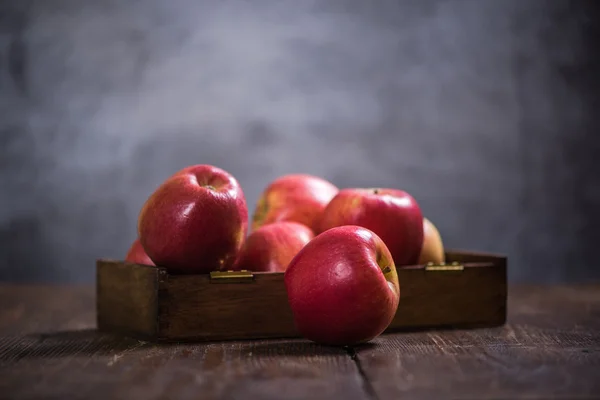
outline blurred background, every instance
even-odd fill
[[[600,218],[600,184],[597,172],[600,153],[598,30],[600,26],[598,1],[529,0],[385,1],[331,1],[53,0],[0,1],[0,281],[94,282],[96,258],[123,258],[136,234],[136,216],[147,197],[165,178],[182,167],[197,163],[213,164],[231,172],[242,183],[251,212],[263,187],[280,174],[303,172],[321,176],[341,187],[364,186],[396,187],[409,191],[440,230],[447,247],[507,253],[511,282],[570,282],[600,279],[595,232]]]

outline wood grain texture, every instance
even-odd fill
[[[185,277],[170,276],[165,284],[166,295],[160,299],[163,307],[160,337],[178,340],[197,340],[267,338],[281,338],[297,336],[283,281],[283,274],[256,274],[251,283],[211,283],[208,275],[201,275]]]
[[[299,339],[191,344],[154,344],[125,337],[99,333],[95,329],[95,291],[91,288],[0,285],[0,399],[132,399],[260,399],[341,398],[378,400],[403,398],[428,399],[493,399],[592,398],[600,393],[598,374],[600,367],[600,284],[568,287],[516,287],[509,290],[508,323],[504,327],[473,330],[451,330],[384,334],[367,345],[348,350],[321,346]]]
[[[118,262],[98,261],[96,282],[97,288],[97,297],[103,301],[97,301],[97,324],[106,330],[122,332],[134,335],[153,337],[157,335],[159,330],[158,323],[159,280],[162,270],[149,266]]]
[[[256,341],[197,344],[191,345],[179,344],[157,345],[127,337],[98,332],[95,328],[95,289],[88,287],[83,288],[5,285],[0,285],[0,399],[134,399],[280,399],[331,398],[368,399],[357,367],[344,349],[324,347],[303,340],[287,341]]]
[[[98,328],[104,332],[123,333],[136,337],[156,341],[194,341],[281,338],[299,337],[288,302],[283,273],[255,273],[253,278],[245,282],[215,281],[208,274],[190,275],[169,275],[165,269],[112,261],[98,261]],[[503,325],[506,317],[506,258],[498,255],[460,251],[449,251],[446,255],[448,262],[459,261],[464,264],[464,271],[429,271],[422,265],[405,267],[398,270],[401,294],[400,304],[388,332],[411,329],[451,327],[486,327]]]
[[[395,317],[388,330],[390,332],[415,328],[423,328],[500,326],[505,323],[506,317],[507,288],[506,279],[506,266],[501,260],[499,265],[491,262],[467,265],[463,271],[428,271],[423,268],[405,269],[399,269],[398,274],[401,285],[401,299]]]
[[[402,398],[409,395],[411,399],[449,398],[440,397],[440,393],[446,393],[457,399],[509,399],[528,398],[535,399],[558,398],[562,399],[593,398],[600,396],[600,308],[600,285],[548,288],[520,287],[514,290],[509,298],[509,323],[502,327],[477,330],[435,331],[419,334],[412,333],[382,336],[374,340],[372,345],[357,350],[358,365],[380,398]]]
[[[347,398],[352,400],[367,399],[357,367],[343,349],[327,348],[304,341],[272,342],[232,342],[205,344],[177,344],[159,345],[103,334],[91,330],[19,337],[1,337],[0,342],[0,398],[21,399],[41,398],[46,399],[209,399],[318,399]]]

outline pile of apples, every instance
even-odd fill
[[[244,270],[266,272],[283,272],[289,302],[297,329],[305,338],[320,343],[334,345],[350,345],[369,341],[381,334],[390,324],[396,312],[400,297],[400,287],[396,267],[444,261],[444,250],[439,231],[422,213],[418,204],[410,194],[399,189],[339,188],[322,178],[306,174],[292,174],[279,177],[269,184],[258,199],[250,228],[246,198],[238,181],[229,172],[211,165],[192,165],[177,172],[164,181],[149,197],[141,209],[138,220],[138,236],[126,255],[126,262],[161,266],[173,274],[199,274],[219,270]]]

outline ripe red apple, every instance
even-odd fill
[[[142,246],[138,237],[133,243],[129,249],[126,255],[125,260],[127,262],[145,265],[155,266],[154,262],[150,259]]]
[[[367,342],[382,333],[390,324],[396,313],[400,296],[400,288],[396,269],[391,254],[382,240],[373,232],[365,228],[357,226],[341,226],[323,232],[310,241],[293,259],[285,272],[284,279],[289,302],[297,329],[305,338],[320,343],[332,345],[349,345]]]
[[[336,226],[349,225],[358,225],[369,229],[376,233],[385,243],[392,255],[396,266],[413,265],[417,263],[420,254],[423,241],[423,218],[421,210],[415,199],[405,191],[394,189],[372,189],[350,188],[341,190],[330,202],[323,212],[320,227],[321,232]]]
[[[252,230],[257,229],[261,226],[278,221],[291,221],[301,223],[315,231],[318,227],[318,220],[322,212],[331,199],[337,194],[338,188],[331,183],[319,177],[306,174],[288,174],[280,177],[271,182],[263,192],[259,198],[253,215]]]
[[[445,261],[445,255],[443,243],[441,236],[436,226],[428,219],[424,217],[423,221],[424,235],[423,245],[418,262],[420,264],[426,264],[430,262],[433,262],[437,264],[441,263]]]
[[[245,269],[251,271],[274,272],[284,272],[292,259],[314,236],[313,232],[305,225],[294,222],[285,221],[265,225],[252,232],[246,240],[239,254],[233,270],[240,270]]]
[[[138,231],[140,240],[149,257],[157,264],[175,273],[205,273],[215,270],[231,268],[247,234],[248,214],[245,196],[237,180],[229,173],[217,167],[209,165],[193,165],[179,171],[162,183],[143,205],[138,220]]]

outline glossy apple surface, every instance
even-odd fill
[[[149,258],[141,244],[140,240],[136,239],[132,244],[129,249],[125,257],[125,261],[132,263],[147,265],[153,266],[155,265],[151,259]]]
[[[250,233],[243,246],[234,265],[233,270],[240,270],[245,269],[250,271],[271,272],[284,272],[292,259],[314,236],[312,230],[305,225],[294,222],[284,221],[265,225]]]
[[[237,180],[228,172],[212,165],[193,165],[179,171],[163,182],[144,204],[138,218],[138,236],[149,257],[159,266],[164,267],[174,273],[205,273],[215,270],[228,269],[233,265],[247,233],[248,214],[245,196]]]
[[[423,244],[418,263],[421,264],[426,264],[431,262],[439,264],[445,261],[445,255],[443,242],[438,229],[429,219],[425,218],[423,219],[424,237]]]
[[[318,235],[299,251],[287,268],[284,278],[289,302],[297,329],[305,338],[319,343],[333,345],[349,345],[367,342],[382,333],[389,325],[394,317],[399,303],[400,289],[397,273],[391,254],[382,240],[373,232],[365,228],[357,226],[341,226],[329,230]]]
[[[423,242],[423,218],[421,210],[415,199],[405,191],[394,189],[372,189],[350,188],[341,190],[331,201],[323,212],[320,227],[321,232],[337,226],[350,225],[362,226],[376,233],[386,244],[393,257],[396,266],[413,265],[418,261]]]
[[[271,182],[263,192],[259,198],[253,215],[252,230],[255,230],[264,225],[280,221],[289,221],[301,223],[311,228],[314,232],[317,227],[321,213],[329,202],[338,192],[338,188],[326,180],[316,176],[305,174],[288,174],[280,177]]]

